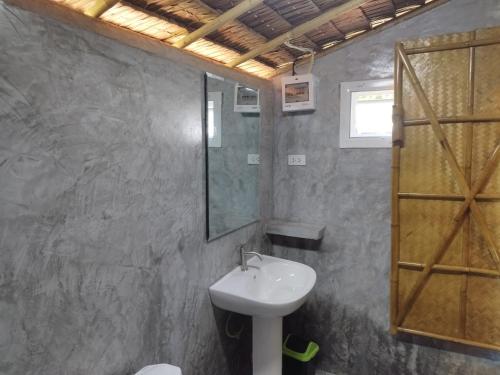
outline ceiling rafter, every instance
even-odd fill
[[[148,16],[155,17],[159,19],[169,23],[175,25],[184,30],[185,30],[186,34],[184,35],[188,35],[189,29],[187,26],[169,18],[162,14],[148,10],[144,8],[140,7],[125,0],[121,0],[121,3],[132,9],[139,11]],[[204,38],[214,44],[224,48],[233,52],[239,55],[239,52],[230,47],[213,40],[209,38]],[[254,60],[268,67],[271,68],[274,68],[265,62],[259,59]],[[163,41],[167,43],[166,39],[161,41]]]
[[[5,0],[9,2],[43,2],[60,4],[90,18],[97,19],[140,33],[211,61],[266,78],[284,71],[294,60],[300,63],[306,54],[300,53],[286,47],[283,42],[290,41],[297,45],[313,48],[319,57],[346,46],[361,33],[366,35],[381,29],[382,25],[395,23],[405,19],[407,14],[416,15],[440,5],[450,0],[408,0],[404,4],[414,4],[401,8],[400,0],[350,0],[166,0]]]
[[[293,28],[293,25],[283,16],[272,7],[267,4],[263,0],[259,6],[263,8],[270,11],[276,19],[285,24],[291,29]],[[270,40],[266,36],[259,32],[258,32],[244,22],[234,18],[234,22],[240,25],[240,24],[256,35],[260,36],[266,40]],[[301,36],[315,51],[321,50],[320,46],[306,35],[305,34]],[[209,5],[201,0],[193,0],[198,4],[207,8],[214,12],[219,13],[216,9],[214,9]],[[289,53],[290,63],[294,60],[295,56],[287,50],[283,50]],[[169,0],[170,2],[175,3],[182,0]],[[226,13],[230,11],[229,9]],[[244,14],[243,12],[240,16]],[[321,9],[317,8],[321,11]]]
[[[211,12],[215,14],[215,15],[219,15],[222,13],[221,12],[214,8],[208,5],[208,4],[201,0],[190,0],[197,4],[201,7],[206,9],[206,10]],[[263,35],[257,32],[243,23],[237,19],[236,18],[233,22],[246,30],[250,33],[259,37],[266,39]],[[182,2],[179,0],[177,0],[177,2]]]
[[[98,17],[118,3],[121,0],[95,0],[94,5],[85,11],[84,14],[88,16],[97,18]]]
[[[252,35],[263,40],[263,42],[268,41],[267,37],[261,33],[258,32],[244,23],[237,19],[230,22],[233,23],[239,27],[240,27]],[[220,15],[221,13],[220,11],[212,7],[203,1],[201,0],[188,0],[195,3],[199,6],[216,15]],[[287,54],[290,61],[294,60],[294,56],[287,51],[282,51]],[[262,60],[256,56],[257,60],[268,65],[270,63],[262,61]],[[180,2],[183,0],[175,0],[174,2]]]
[[[336,16],[357,8],[368,1],[366,0],[351,0],[341,5],[333,8],[314,18],[295,27],[289,31],[279,36],[233,60],[226,65],[230,67],[235,67],[243,63],[264,53],[274,50],[285,42],[297,38],[310,31],[311,31],[320,26],[331,21]]]
[[[223,13],[217,17],[217,18],[192,32],[174,44],[174,46],[179,48],[183,48],[187,46],[197,40],[217,30],[224,25],[236,19],[243,14],[263,3],[264,0],[243,0],[234,7]]]
[[[188,25],[174,20],[168,16],[168,12],[162,11],[163,12],[151,11],[146,8],[131,3],[130,0],[123,0],[121,1],[129,6],[133,5],[136,9],[151,13],[164,19],[169,22],[173,22],[186,29],[190,33],[194,32],[198,29],[194,29]],[[225,24],[232,23],[240,27],[253,36],[259,38],[264,41],[268,40],[265,36],[259,33],[237,19],[235,19]],[[222,13],[201,0],[188,0],[193,3],[194,3],[208,12],[214,14],[214,18],[220,16]],[[231,49],[241,54],[241,51],[238,51],[234,48],[216,41],[207,34],[205,38],[226,48]],[[266,65],[274,68],[268,59],[264,59],[257,57],[257,61]],[[174,4],[182,2],[181,0],[167,0],[167,4]],[[293,60],[293,55],[286,51],[285,52],[290,60]],[[164,7],[165,0],[161,3]],[[187,45],[183,47],[188,47],[188,43]],[[190,44],[194,42],[193,40]]]
[[[321,52],[317,54],[317,57],[323,57],[350,45],[358,40],[362,40],[364,38],[384,30],[388,27],[398,24],[432,10],[450,1],[451,0],[432,0],[424,5],[401,16],[397,18],[395,16],[390,20],[383,22],[367,32],[359,34],[354,37],[332,45],[331,47],[326,48]],[[285,73],[291,69],[289,66],[284,66],[275,71],[275,76]],[[301,60],[298,65],[305,64]]]

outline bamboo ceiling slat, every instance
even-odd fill
[[[220,12],[199,0],[188,0],[171,3],[166,0],[126,0],[143,9],[154,9],[154,12],[185,26],[190,32],[219,17]],[[266,38],[237,20],[229,23],[206,37],[208,39],[215,43],[224,45],[239,52],[246,52],[254,46],[260,44],[265,43]],[[279,65],[283,61],[293,59],[293,56],[282,49],[282,53],[264,57],[261,60],[267,64],[273,66]]]
[[[269,40],[286,32],[294,27],[282,16],[270,7],[264,4],[263,4],[240,18],[240,21],[258,32]],[[295,44],[312,49],[316,51],[320,49],[318,45],[306,35],[304,35],[291,41]],[[294,49],[290,49],[285,46],[283,46],[277,51],[287,51],[292,58],[286,62],[291,63],[294,58],[304,55],[304,53]],[[269,54],[264,54],[263,58]]]
[[[356,32],[362,30],[366,30],[370,28],[370,23],[359,9],[355,9],[347,15],[342,15],[334,19],[333,22],[336,27],[344,32],[346,36],[353,32]]]
[[[241,22],[252,28],[269,39],[271,39],[288,31],[292,27],[289,23],[275,11],[267,5],[261,5],[253,10],[253,11],[244,15],[239,18]]]
[[[311,0],[289,0],[285,1],[279,0],[270,0],[266,3],[272,8],[287,20],[291,24],[295,26],[308,20],[321,13],[321,9]]]
[[[160,1],[150,0],[127,0],[132,4],[140,8],[148,10],[154,9],[154,12],[180,23],[189,29],[195,29],[200,27],[205,23],[212,21],[219,15],[209,9],[200,2],[195,0],[186,0],[173,3],[164,3]]]
[[[425,4],[425,0],[392,0],[392,1],[398,9],[410,6],[418,5],[422,5]]]
[[[369,19],[373,21],[373,20],[384,19],[390,17],[394,17],[395,13],[394,7],[391,2],[387,2],[383,0],[377,0],[379,1],[374,1],[366,3],[362,8],[364,12]]]
[[[295,27],[315,18],[332,9],[347,2],[347,0],[267,0],[262,4],[252,8],[235,19],[219,26],[216,30],[206,35],[187,50],[221,63],[233,60],[240,55],[251,56],[250,52],[272,40],[284,35]],[[122,0],[99,17],[103,20],[165,42],[171,45],[182,40],[185,36],[217,19],[220,15],[235,7],[241,0]],[[426,4],[448,1],[446,0],[367,0],[364,4],[347,12],[303,35],[293,35],[293,44],[312,49],[317,52],[321,52],[371,30]],[[273,73],[282,72],[282,68],[291,65],[295,59],[307,58],[307,53],[280,45],[271,50],[257,49],[260,53],[251,61],[240,66],[244,70],[263,77],[269,77]],[[50,0],[69,7],[83,14],[95,5],[95,0]],[[181,42],[176,45],[182,47]]]
[[[228,23],[232,22],[242,15],[248,12],[257,6],[263,3],[264,0],[243,0],[235,6],[226,11],[222,12],[217,18],[192,32],[173,46],[178,48],[182,48],[188,45],[198,39],[206,36],[222,28]]]
[[[240,0],[205,0],[204,2],[208,5],[214,9],[217,9],[224,12],[232,8],[236,5],[240,3]]]
[[[170,43],[173,43],[178,40],[181,36],[186,34],[187,30],[173,23],[169,23],[158,17],[151,16],[144,13],[129,6],[121,4],[118,4],[100,16],[102,19],[115,24],[147,35]]]
[[[318,7],[322,10],[325,10],[341,4],[346,0],[313,0]],[[381,0],[384,1],[386,2],[386,0]]]
[[[333,41],[339,41],[344,40],[345,34],[336,27],[331,23],[329,23],[321,26],[314,31],[307,34],[312,40],[321,45]]]
[[[241,22],[242,22],[251,28],[255,30],[268,39],[272,39],[288,31],[293,28],[293,25],[277,12],[273,9],[265,4],[264,4],[239,18]],[[300,38],[293,40],[299,45],[317,50],[320,47],[305,35]],[[297,51],[298,50],[288,51],[295,56],[300,55]]]
[[[82,13],[93,5],[93,1],[91,0],[53,0],[53,1],[58,3],[63,4],[75,10],[82,12]]]
[[[400,8],[397,10],[395,16],[398,17],[402,16],[414,10],[419,8],[419,5],[413,5],[411,6]]]
[[[314,0],[309,0],[305,2],[302,0],[293,0],[285,2],[279,0],[269,1],[270,6],[273,7],[273,10],[290,24],[290,28],[313,18],[321,14],[323,10],[320,8]],[[320,26],[317,32],[314,32],[305,34],[306,39],[304,40],[296,39],[292,41],[296,44],[317,50],[319,45],[336,40],[344,39],[344,34],[331,22],[330,22]],[[330,5],[332,6],[341,4],[337,1]],[[300,56],[304,53],[297,53],[295,50],[294,54]],[[312,45],[307,42],[311,41]]]
[[[162,18],[151,15],[132,7],[121,3],[116,5],[101,16],[103,20],[116,24],[164,41],[173,44],[189,31],[186,29],[174,23],[167,22]],[[221,63],[226,63],[239,55],[237,52],[208,40],[204,39],[200,39],[185,49],[200,55],[214,60]],[[270,77],[273,73],[274,69],[263,64],[253,61],[246,65],[241,67],[241,69],[264,78]]]
[[[385,23],[389,22],[395,18],[391,17],[379,17],[381,18],[373,19],[371,22],[371,27],[372,29],[380,26],[385,24]]]
[[[254,48],[233,61],[226,66],[231,67],[236,67],[246,61],[270,51],[275,50],[284,44],[305,34],[326,23],[330,22],[331,19],[341,14],[346,13],[362,5],[367,0],[349,0],[341,5],[324,12],[317,16],[292,28],[290,31]]]

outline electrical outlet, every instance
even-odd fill
[[[248,154],[247,157],[247,161],[248,165],[256,165],[260,164],[260,155],[258,154]]]
[[[288,165],[293,166],[305,166],[306,164],[306,156],[304,155],[288,155]]]

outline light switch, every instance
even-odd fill
[[[256,165],[260,164],[260,155],[258,154],[248,154],[247,157],[247,161],[248,165]]]
[[[305,166],[306,164],[306,156],[304,155],[288,155],[288,165],[293,166]]]

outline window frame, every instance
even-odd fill
[[[392,78],[386,79],[370,80],[360,81],[342,82],[340,86],[340,119],[339,142],[340,148],[392,148],[392,136],[351,137],[351,115],[352,111],[351,106],[351,93],[355,92],[391,90],[394,90],[394,83]]]

